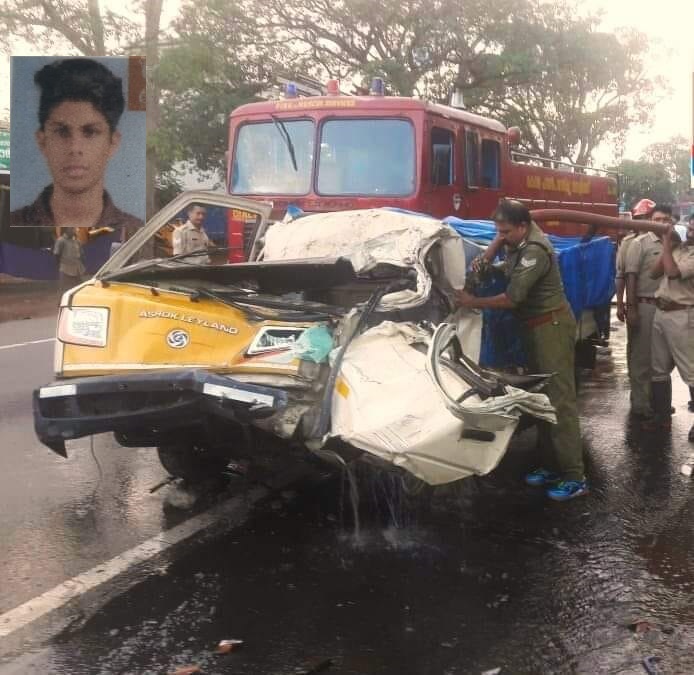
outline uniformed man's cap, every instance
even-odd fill
[[[645,217],[650,215],[655,207],[656,203],[650,199],[644,198],[637,202],[637,203],[633,208],[632,213],[634,217]]]

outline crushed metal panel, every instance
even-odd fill
[[[385,264],[416,272],[416,289],[401,290],[384,296],[379,305],[380,310],[401,309],[419,306],[430,298],[432,279],[425,264],[427,254],[434,245],[440,245],[444,279],[451,288],[463,288],[465,280],[465,255],[462,239],[452,228],[433,218],[387,209],[367,209],[352,211],[313,214],[285,223],[277,223],[267,229],[262,257],[266,262],[299,258],[309,259],[342,257],[350,260],[357,275],[363,275]]]
[[[428,373],[426,355],[412,347],[410,343],[428,341],[428,334],[412,325],[384,322],[355,339],[346,353],[333,398],[331,436],[337,437],[383,460],[408,471],[425,482],[434,485],[449,483],[474,474],[486,474],[495,468],[503,456],[518,421],[516,417],[503,414],[492,415],[498,427],[489,441],[464,437],[465,423],[450,412]],[[462,394],[469,388],[461,379],[451,373],[447,385]]]

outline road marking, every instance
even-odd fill
[[[43,339],[18,343],[11,344],[7,345],[1,345],[0,350],[3,350],[30,345],[50,342],[54,342],[56,338],[46,338],[48,339]]]
[[[243,518],[249,507],[265,497],[270,492],[265,488],[257,487],[197,515],[171,529],[165,531],[105,562],[60,584],[38,596],[0,615],[0,639],[4,638],[73,600],[122,574],[132,567],[151,559],[175,545],[226,519],[234,518],[235,522]]]

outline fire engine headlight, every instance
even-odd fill
[[[109,309],[100,307],[62,307],[58,325],[58,338],[61,342],[79,345],[101,347],[106,347],[108,328]]]

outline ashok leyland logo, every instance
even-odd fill
[[[179,329],[174,329],[167,334],[166,339],[168,346],[172,348],[177,349],[185,348],[189,343],[189,336],[187,332],[183,330]]]

